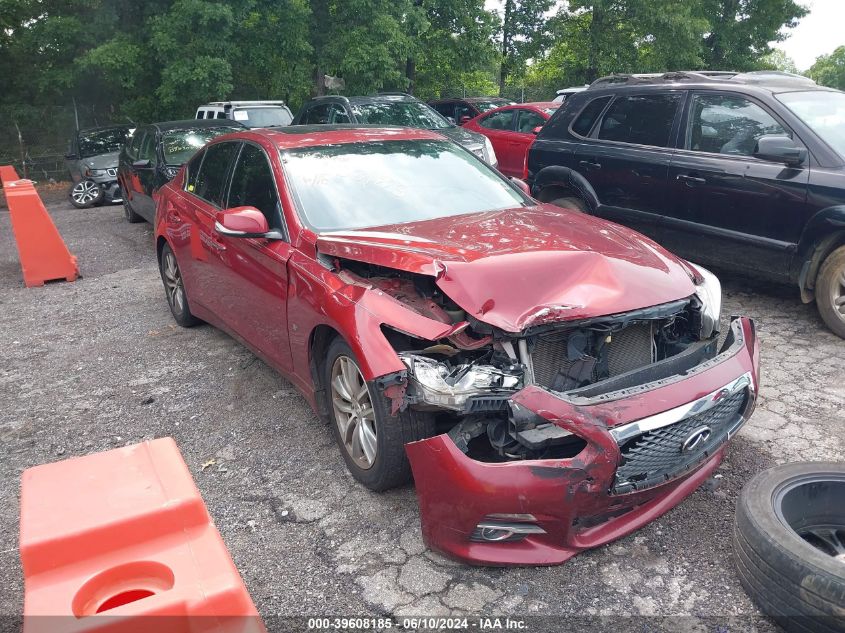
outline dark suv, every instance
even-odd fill
[[[652,76],[613,76],[595,81],[586,91],[573,95],[541,129],[526,158],[525,177],[537,199],[576,208],[631,226],[687,258],[726,270],[734,269],[775,280],[798,284],[804,302],[816,301],[821,315],[832,331],[845,338],[845,93],[821,87],[803,77],[773,72],[735,74],[686,72]]]

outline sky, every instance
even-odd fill
[[[831,53],[834,49],[845,44],[845,0],[803,0],[802,4],[810,10],[809,14],[801,20],[796,28],[787,31],[789,35],[788,39],[775,45],[783,51],[794,60],[799,70],[803,71],[808,69],[819,55]]]

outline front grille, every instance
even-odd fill
[[[680,475],[706,460],[727,440],[729,433],[740,420],[748,397],[748,389],[741,389],[725,398],[709,409],[669,425],[646,432],[626,440],[620,445],[621,461],[616,473],[613,493],[618,494],[659,485]],[[709,426],[710,436],[686,452],[681,449],[693,432]]]
[[[654,362],[654,337],[651,323],[635,323],[619,331],[611,334],[611,341],[607,346],[609,378],[643,367]],[[560,335],[552,335],[546,338],[538,338],[531,355],[536,383],[550,389],[559,373],[567,375],[575,362],[568,357],[568,338]],[[595,368],[589,382],[596,382],[598,378]]]

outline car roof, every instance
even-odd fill
[[[530,107],[539,108],[558,108],[562,105],[560,102],[548,101],[542,101],[540,102],[527,102],[519,104],[510,104],[502,107],[501,109],[510,108]]]
[[[218,128],[222,127],[243,128],[246,127],[236,121],[228,119],[186,119],[184,120],[161,122],[152,123],[144,127],[155,127],[161,132],[192,128]]]
[[[481,96],[479,97],[468,97],[460,99],[471,103],[478,102],[507,102],[511,100],[503,97],[487,97]]]
[[[670,88],[717,89],[721,88],[742,89],[752,92],[756,89],[773,93],[814,90],[823,91],[831,91],[832,89],[817,85],[812,79],[799,75],[777,71],[754,71],[742,73],[723,71],[680,71],[678,72],[643,74],[615,74],[599,78],[589,85],[588,91],[625,89],[654,87],[661,88]]]
[[[100,126],[85,128],[78,130],[76,134],[83,134],[88,133],[108,130],[115,129],[131,129],[139,126],[135,124],[128,123],[126,124],[116,124],[104,126]]]
[[[256,106],[257,107],[286,106],[285,100],[242,100],[240,101],[217,101],[198,106],[198,108],[219,107],[231,106],[236,107]]]
[[[381,94],[369,95],[346,96],[344,95],[325,95],[312,98],[310,101],[315,102],[325,101],[328,102],[341,102],[353,104],[387,102],[413,102],[417,103],[421,101],[412,95],[401,93],[379,93]]]
[[[398,140],[447,140],[444,136],[432,131],[421,129],[397,127],[386,127],[382,125],[366,125],[338,124],[336,125],[294,125],[277,128],[256,128],[237,132],[230,135],[218,137],[220,139],[242,138],[247,139],[259,137],[269,140],[281,150],[308,147],[361,142],[374,142]]]

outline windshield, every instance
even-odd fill
[[[358,123],[365,124],[391,125],[427,129],[445,129],[453,125],[441,115],[424,103],[412,101],[380,101],[353,105],[352,108],[358,120]]]
[[[472,104],[482,113],[486,112],[490,110],[508,105],[514,105],[515,102],[503,99],[497,99],[499,100],[481,101],[473,101]]]
[[[231,126],[221,126],[219,127],[200,127],[169,131],[165,133],[162,139],[162,147],[166,165],[180,165],[187,161],[196,151],[212,139],[220,135],[244,129]]]
[[[529,201],[487,165],[460,147],[448,141],[420,140],[398,140],[302,148],[285,153],[283,159],[286,175],[291,185],[303,220],[317,232],[372,227],[523,206]]]
[[[128,135],[130,128],[113,128],[109,129],[89,132],[79,135],[79,145],[80,157],[85,158],[120,151]]]
[[[807,91],[776,94],[776,97],[839,154],[845,159],[845,93],[829,91]]]
[[[238,108],[234,109],[232,118],[251,128],[287,126],[291,123],[292,117],[289,111],[283,107],[279,106],[277,107],[268,107]]]

